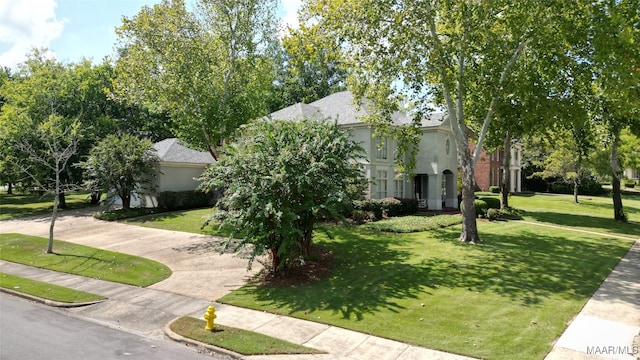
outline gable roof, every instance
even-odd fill
[[[268,116],[273,119],[296,120],[307,117],[312,119],[323,120],[329,118],[336,120],[341,125],[348,125],[363,124],[361,117],[367,114],[367,108],[366,104],[358,108],[350,91],[345,91],[332,94],[309,104],[299,103],[290,106],[277,111]],[[448,121],[444,113],[439,112],[437,113],[432,113],[429,117],[422,120],[422,127],[435,127],[443,125]],[[405,114],[398,112],[392,115],[392,119],[396,125],[410,124],[413,120]]]
[[[158,156],[159,156],[161,162],[185,163],[200,164],[212,164],[214,160],[211,154],[207,152],[202,152],[190,149],[180,144],[178,138],[169,138],[153,144]]]

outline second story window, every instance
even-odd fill
[[[376,137],[376,142],[375,140],[376,146],[376,159],[381,159],[385,160],[388,159],[388,138],[386,137]]]

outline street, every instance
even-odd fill
[[[151,339],[104,326],[67,315],[64,311],[5,294],[0,294],[0,358],[4,360],[31,360],[44,359],[48,360],[87,359],[119,359],[124,357],[134,359],[166,359],[195,360],[212,359],[210,355],[200,354],[196,350],[170,340],[160,339]]]

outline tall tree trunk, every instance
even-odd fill
[[[58,168],[58,164],[56,162],[56,173],[55,184],[54,201],[51,219],[49,229],[49,236],[47,248],[46,253],[51,255],[53,252],[53,248],[54,230],[55,222],[57,218],[57,214],[59,205],[59,194],[61,193],[60,188],[60,180]]]
[[[57,195],[59,204],[58,207],[61,209],[67,209],[66,199],[65,192],[61,190],[59,191],[57,191]]]
[[[468,146],[464,149],[461,150],[469,156],[461,156],[460,159],[463,181],[462,194],[463,207],[462,211],[463,215],[462,231],[459,240],[463,242],[472,243],[481,243],[477,228],[475,202],[475,183],[474,170],[470,155],[470,151]]]
[[[575,179],[574,177],[573,186],[573,200],[574,204],[579,204],[578,194],[579,190],[579,178],[577,174],[576,175]]]
[[[503,175],[500,188],[501,193],[500,204],[501,209],[509,208],[508,200],[508,196],[510,191],[511,175],[510,167],[511,159],[511,135],[510,131],[507,131],[504,140],[503,149],[504,153],[503,160]]]
[[[613,137],[613,141],[611,145],[611,150],[610,159],[612,171],[612,193],[614,212],[614,218],[616,221],[627,222],[627,218],[623,210],[623,207],[621,195],[621,188],[620,184],[622,175],[617,151],[620,141],[621,128],[615,127],[612,132]]]
[[[123,209],[130,209],[131,200],[131,196],[129,195],[130,196],[125,196],[121,198],[122,200],[122,205]]]
[[[12,184],[10,181],[7,186],[7,193],[8,195],[12,195],[13,193],[12,189],[13,190]]]

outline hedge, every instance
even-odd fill
[[[167,191],[161,192],[157,194],[158,209],[166,210],[174,210],[198,208],[212,206],[216,203],[217,197],[214,192],[205,192],[194,190],[190,191],[177,191],[179,192]]]

